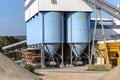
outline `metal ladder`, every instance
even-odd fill
[[[116,18],[120,20],[120,9],[115,6],[114,6],[111,4],[103,0],[84,0],[86,1],[96,6],[96,7],[101,9],[108,13]]]

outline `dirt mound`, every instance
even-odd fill
[[[97,80],[120,80],[120,65],[119,65],[104,75],[99,79]]]
[[[36,80],[38,77],[35,75],[31,73],[25,69],[19,66],[8,58],[0,53],[0,80]]]

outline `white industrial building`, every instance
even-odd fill
[[[77,11],[88,12],[92,12],[93,10],[93,5],[89,4],[91,3],[86,2],[83,0],[25,0],[25,21],[27,21],[40,11]]]

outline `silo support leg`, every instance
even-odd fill
[[[64,65],[64,58],[63,47],[63,42],[61,45],[61,54],[62,52],[61,58],[62,62],[60,66],[62,68],[66,67]]]
[[[45,65],[45,56],[44,51],[45,50],[41,49],[41,67],[43,68],[47,67]]]
[[[73,45],[71,43],[70,50],[70,55],[71,53],[70,58],[70,63],[71,61],[70,67],[73,67],[73,58],[72,49]]]

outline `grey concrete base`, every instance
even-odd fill
[[[66,64],[66,68],[73,67],[74,67],[74,65],[68,64]]]
[[[73,67],[75,66],[70,64],[69,67]]]
[[[54,61],[50,61],[50,65],[56,65],[56,62]]]
[[[65,65],[64,64],[60,64],[60,68],[65,68]]]

